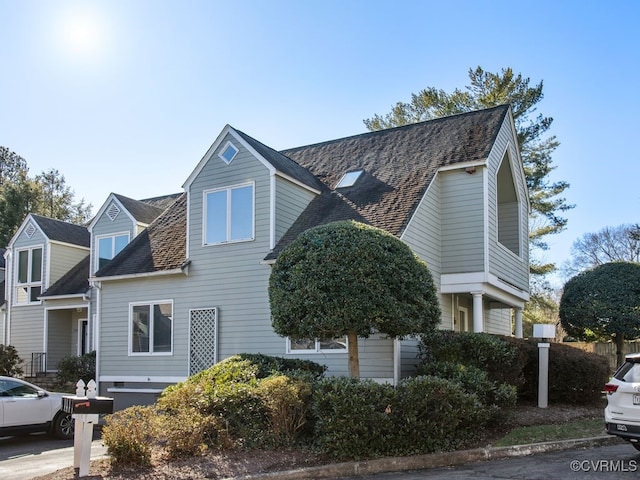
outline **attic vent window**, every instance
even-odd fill
[[[336,188],[341,188],[350,187],[354,185],[363,172],[363,170],[358,170],[356,171],[347,172],[337,184]]]
[[[34,223],[29,223],[25,230],[25,233],[28,238],[32,238],[36,231],[36,227],[32,224]]]
[[[120,208],[114,203],[112,203],[107,211],[107,216],[112,220],[110,221],[114,221],[120,212]]]
[[[218,156],[228,164],[230,164],[237,154],[239,150],[231,142],[227,142],[223,149],[219,152]]]

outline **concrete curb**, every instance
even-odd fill
[[[496,459],[523,456],[546,452],[567,450],[574,448],[584,448],[611,444],[620,440],[616,437],[608,435],[595,437],[533,444],[502,447],[489,447],[467,450],[401,457],[394,457],[352,462],[348,462],[284,471],[250,475],[230,478],[225,480],[258,480],[277,479],[294,480],[336,478],[390,472],[406,471],[460,465],[473,462]]]

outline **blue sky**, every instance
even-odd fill
[[[570,223],[563,233],[549,238],[550,248],[543,260],[560,263],[569,258],[571,244],[584,233],[638,221],[640,163],[634,146],[638,131],[640,60],[640,1],[514,1],[240,0],[135,0],[73,1],[61,0],[0,0],[0,143],[26,158],[32,175],[57,167],[77,196],[99,208],[111,191],[138,199],[177,192],[225,124],[230,124],[277,150],[366,132],[362,119],[388,112],[393,104],[430,85],[448,91],[468,84],[467,69],[479,66],[494,73],[508,66],[537,82],[543,79],[545,96],[537,111],[554,119],[551,131],[561,143],[553,158],[556,168],[550,180],[567,180],[571,185],[564,196],[577,207],[566,213]]]

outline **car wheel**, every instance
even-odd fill
[[[59,412],[56,416],[53,423],[53,433],[57,438],[62,439],[70,439],[74,437],[74,420],[71,414],[63,412]]]
[[[630,442],[633,447],[637,450],[640,451],[640,443],[636,442]]]

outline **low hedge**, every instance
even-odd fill
[[[461,364],[467,367],[475,367],[487,372],[488,378],[498,385],[504,384],[517,386],[518,398],[525,401],[537,401],[538,381],[538,341],[504,336],[496,336],[482,333],[439,331],[423,336],[419,345],[420,361],[417,373],[442,375],[453,379],[451,372],[438,372],[443,368],[435,363],[440,362]],[[611,374],[605,357],[559,343],[551,343],[549,355],[549,402],[568,404],[594,404],[601,400],[601,393]]]
[[[549,384],[548,399],[550,403],[573,404],[587,405],[602,402],[602,391],[611,374],[607,358],[603,356],[560,343],[550,343],[548,380]],[[520,350],[527,359],[523,372],[526,381],[519,389],[519,398],[528,401],[537,401],[538,391],[538,350],[537,341],[505,337],[504,341],[510,343]]]
[[[388,384],[379,384],[369,380],[361,380],[341,377],[321,379],[317,384],[313,395],[312,406],[315,419],[314,440],[317,450],[338,459],[356,459],[386,456],[395,456],[451,450],[468,445],[478,438],[489,418],[489,412],[475,394],[468,393],[458,384],[438,377],[420,376],[401,381],[396,388]]]
[[[516,346],[504,341],[504,337],[482,333],[465,332],[461,333],[450,331],[439,330],[422,336],[419,343],[419,357],[424,365],[435,361],[442,362],[457,363],[478,368],[486,372],[490,380],[499,384],[506,384],[520,386],[524,383],[523,371],[528,358]]]

